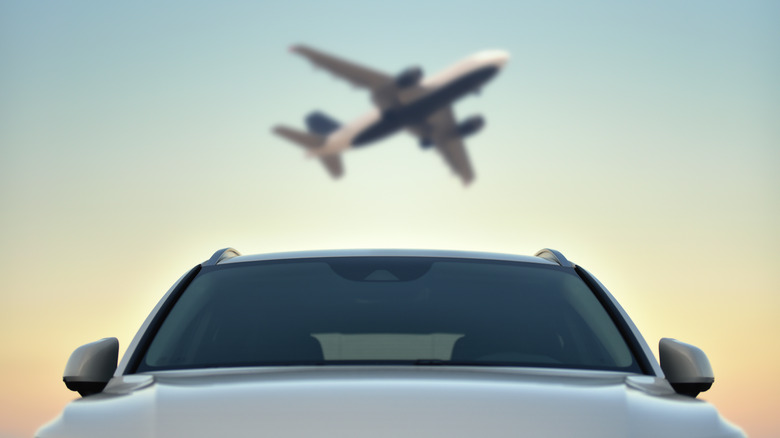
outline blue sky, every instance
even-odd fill
[[[765,383],[780,346],[766,333],[777,333],[780,277],[777,273],[780,213],[780,25],[780,4],[771,1],[549,2],[454,1],[373,3],[352,1],[330,2],[32,2],[10,1],[0,4],[0,223],[0,298],[0,340],[7,348],[0,364],[41,384],[24,399],[0,399],[21,414],[0,418],[1,433],[26,434],[55,414],[69,397],[57,375],[72,348],[103,336],[116,335],[125,346],[153,304],[179,275],[220,247],[233,246],[246,253],[340,247],[423,247],[531,253],[546,245],[560,250],[595,273],[624,304],[652,345],[662,336],[674,336],[705,348],[720,375],[710,396],[717,406],[754,436],[768,436],[780,426],[755,400],[769,400],[779,387]],[[458,116],[485,115],[486,129],[466,141],[478,180],[465,190],[434,151],[422,151],[406,133],[344,156],[346,176],[333,183],[317,162],[269,132],[275,123],[303,126],[303,115],[317,108],[345,122],[371,108],[368,95],[314,68],[286,48],[302,42],[393,74],[416,64],[431,74],[478,50],[500,47],[513,55],[506,69],[477,97],[468,97],[454,107]],[[40,318],[66,328],[56,332],[30,323]],[[71,320],[86,305],[92,317]]]

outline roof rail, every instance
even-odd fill
[[[575,267],[574,263],[570,262],[562,253],[553,249],[545,248],[538,251],[535,255],[536,256],[552,262],[564,267]]]
[[[215,252],[210,259],[202,264],[202,266],[213,266],[218,264],[219,262],[241,255],[238,251],[232,248],[228,247],[228,248],[221,249]]]

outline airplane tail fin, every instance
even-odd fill
[[[310,133],[326,136],[337,130],[342,125],[332,118],[320,111],[315,111],[306,116],[305,122]]]
[[[292,142],[301,146],[310,152],[316,151],[325,143],[325,136],[301,131],[288,127],[279,125],[273,128],[274,133]],[[339,155],[324,155],[318,157],[333,178],[339,178],[343,173],[343,167],[341,159]]]

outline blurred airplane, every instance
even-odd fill
[[[306,116],[307,132],[280,125],[273,128],[275,133],[305,148],[310,156],[318,156],[332,177],[337,178],[344,174],[340,154],[347,149],[361,147],[405,129],[418,137],[422,148],[436,147],[452,170],[468,185],[474,178],[474,173],[464,146],[462,139],[477,132],[484,126],[484,118],[478,115],[467,118],[460,123],[456,121],[452,106],[455,101],[472,92],[478,93],[487,81],[493,78],[509,59],[508,52],[497,50],[482,51],[466,58],[436,75],[424,79],[421,67],[411,67],[394,76],[365,67],[306,46],[296,45],[289,50],[303,56],[314,64],[355,85],[370,90],[375,109],[350,123],[343,125],[318,110]]]

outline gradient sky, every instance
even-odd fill
[[[664,335],[693,343],[707,352],[717,376],[713,389],[702,396],[755,438],[779,434],[780,292],[780,122],[780,3],[774,1],[540,2],[491,1],[287,2],[95,2],[0,1],[0,334],[0,370],[7,379],[0,394],[0,438],[28,436],[76,396],[62,385],[61,372],[72,349],[102,337],[117,336],[123,350],[155,303],[179,276],[221,247],[232,246],[244,253],[330,248],[401,247],[459,249],[530,254],[543,247],[556,248],[600,278],[624,306],[652,346]],[[269,132],[275,123],[303,126],[303,115],[317,108],[345,122],[370,108],[368,94],[313,68],[286,48],[303,42],[393,74],[416,64],[431,74],[476,51],[489,48],[507,49],[513,56],[506,68],[478,97],[468,97],[454,107],[459,118],[481,113],[488,119],[484,131],[466,141],[478,180],[465,190],[434,151],[423,151],[407,133],[344,156],[345,179],[334,183],[317,162]]]

